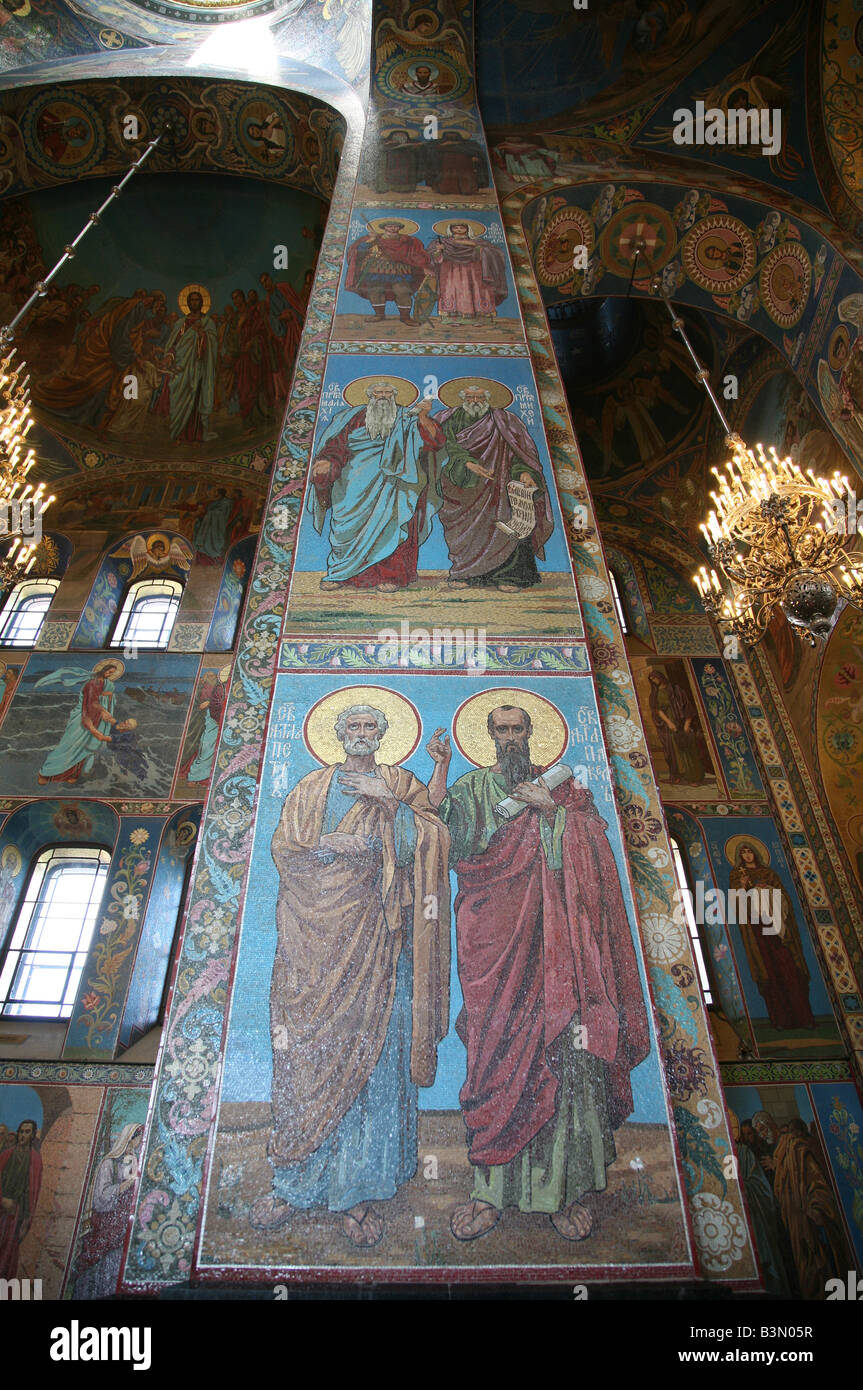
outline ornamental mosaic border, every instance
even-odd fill
[[[416,341],[403,342],[365,341],[353,340],[332,340],[328,350],[329,354],[350,355],[380,355],[432,357],[437,356],[450,356],[522,358],[529,355],[526,345],[520,344],[421,343]]]
[[[25,1082],[32,1083],[78,1085],[107,1085],[138,1086],[149,1089],[153,1082],[155,1070],[154,1065],[71,1062],[40,1062],[0,1060],[0,1083]]]
[[[454,650],[441,650],[440,660],[415,649],[422,644],[415,638],[412,646],[401,652],[397,663],[384,658],[392,644],[335,638],[307,640],[292,637],[281,641],[278,664],[280,670],[323,670],[332,668],[361,671],[390,670],[456,670],[473,669],[513,673],[535,671],[581,674],[591,673],[585,638],[551,639],[542,642],[495,638],[487,643],[483,661],[470,656],[459,659],[457,643]],[[474,629],[466,629],[472,637]]]
[[[694,1223],[696,1244],[706,1277],[749,1278],[753,1256],[749,1245],[732,1265],[720,1270],[700,1233],[707,1211],[717,1205],[729,1220],[741,1220],[743,1230],[749,1232],[738,1182],[724,1178],[721,1159],[732,1151],[712,1038],[699,992],[685,993],[695,979],[690,942],[675,918],[676,886],[669,844],[623,638],[607,580],[600,577],[607,568],[601,543],[597,537],[596,518],[556,361],[548,325],[521,220],[521,207],[536,194],[520,189],[501,199],[502,215],[543,414],[544,425],[565,520],[597,687],[598,707],[609,754],[623,834],[638,910],[640,933],[660,1029],[673,1116]],[[712,1084],[706,1083],[700,1097],[691,1090],[675,1094],[674,1061],[681,1057],[708,1057],[712,1063]],[[574,518],[587,515],[587,526],[574,527]]]
[[[752,1085],[781,1083],[802,1084],[809,1082],[854,1081],[854,1075],[851,1067],[846,1059],[825,1059],[802,1062],[798,1061],[728,1062],[720,1064],[724,1085]]]

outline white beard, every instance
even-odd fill
[[[384,439],[388,437],[396,422],[398,407],[395,399],[385,399],[370,399],[366,407],[366,428],[371,439]]]
[[[378,734],[371,739],[359,736],[353,738],[347,735],[342,740],[345,753],[349,755],[367,755],[377,751],[380,745],[382,735]]]
[[[476,419],[480,418],[489,411],[490,407],[487,402],[481,403],[463,403],[463,408],[466,414],[472,419]]]

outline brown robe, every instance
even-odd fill
[[[437,1044],[447,1033],[450,938],[448,859],[450,835],[432,807],[426,789],[409,771],[380,764],[377,771],[395,797],[413,813],[417,837],[413,869],[397,867],[394,832],[395,804],[358,796],[337,830],[377,838],[382,849],[323,862],[309,853],[319,846],[330,782],[343,763],[307,774],[288,795],[272,843],[272,854],[281,879],[276,912],[278,943],[271,984],[271,1024],[273,1044],[273,1131],[268,1154],[276,1167],[306,1158],[333,1132],[369,1079],[381,1055],[391,1015],[405,911],[412,912],[413,979],[411,1077],[415,1085],[432,1085],[436,1070]],[[437,915],[425,916],[433,894]]]

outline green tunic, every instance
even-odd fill
[[[556,1213],[590,1192],[603,1190],[607,1185],[606,1168],[617,1157],[609,1118],[604,1063],[576,1045],[577,1016],[558,1041],[555,1071],[560,1078],[555,1115],[514,1159],[506,1164],[475,1168],[471,1199],[489,1203],[499,1209],[514,1206],[524,1212]],[[451,832],[451,867],[463,858],[482,854],[503,820],[493,807],[508,795],[503,776],[488,767],[467,773],[453,785],[439,808],[439,815]],[[543,816],[540,829],[543,850],[551,869],[561,869],[561,846],[566,810],[558,807],[553,825]],[[537,814],[527,808],[521,815]]]

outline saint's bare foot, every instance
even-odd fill
[[[592,1227],[592,1214],[578,1202],[574,1202],[567,1208],[561,1211],[550,1215],[551,1222],[559,1234],[565,1239],[571,1241],[579,1241],[584,1239],[590,1234]]]
[[[501,1212],[491,1204],[480,1201],[473,1201],[459,1206],[452,1212],[450,1223],[452,1233],[457,1239],[465,1241],[475,1239],[489,1232],[499,1221]]]
[[[250,1209],[249,1216],[250,1224],[258,1230],[275,1231],[280,1229],[288,1223],[293,1214],[293,1210],[289,1204],[271,1194],[267,1194],[255,1201]]]
[[[343,1215],[343,1229],[350,1240],[357,1246],[368,1247],[376,1245],[382,1238],[384,1227],[383,1217],[368,1203],[359,1203]]]

